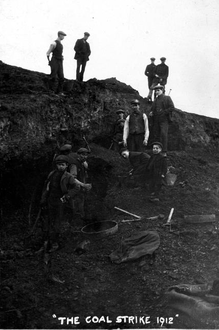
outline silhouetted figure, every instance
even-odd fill
[[[155,76],[156,66],[154,62],[155,62],[155,58],[153,56],[151,59],[150,57],[151,63],[152,64],[147,65],[145,70],[145,74],[148,78],[148,83],[149,93],[147,97],[150,102],[152,99],[153,89],[151,87],[154,81]]]
[[[63,89],[64,80],[63,63],[63,54],[62,56],[63,50],[63,46],[61,42],[64,38],[67,35],[62,31],[58,31],[58,38],[51,44],[49,49],[46,54],[48,61],[48,66],[49,64],[51,68],[50,81],[50,87],[53,91],[58,93],[62,93]],[[55,88],[56,82],[56,77],[58,77],[58,85],[57,89]],[[50,61],[50,55],[52,52],[52,57]]]
[[[91,53],[90,46],[87,40],[90,35],[87,31],[86,33],[85,31],[84,36],[82,39],[78,39],[74,47],[75,52],[75,57],[74,57],[77,61],[76,76],[76,80],[82,82],[87,61],[89,61],[89,57]]]

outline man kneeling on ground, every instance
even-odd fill
[[[159,142],[152,142],[152,155],[144,153],[136,153],[139,154],[144,154],[144,155],[133,155],[133,152],[126,150],[121,150],[121,156],[129,160],[131,165],[135,156],[139,159],[144,159],[134,170],[133,168],[132,176],[135,181],[135,179],[139,180],[139,174],[142,181],[145,182],[145,181],[149,183],[149,191],[150,195],[149,200],[152,202],[159,202],[159,194],[164,180],[167,172],[167,158],[162,155],[162,151],[163,145]]]

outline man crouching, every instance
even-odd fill
[[[167,169],[167,158],[162,155],[162,151],[163,145],[159,142],[152,142],[152,156],[146,153],[136,152],[131,152],[128,150],[121,150],[121,156],[126,159],[129,159],[130,163],[133,167],[130,178],[137,184],[140,182],[143,183],[149,183],[149,193],[150,195],[149,200],[152,202],[159,202],[159,194],[164,180],[166,175]]]

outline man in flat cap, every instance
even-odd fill
[[[152,152],[147,153],[145,152],[131,152],[126,149],[122,149],[120,153],[123,158],[128,159],[133,169],[129,173],[129,178],[132,183],[132,186],[140,186],[144,187],[147,182],[149,185],[149,195],[150,193],[149,200],[152,202],[159,202],[159,195],[161,188],[167,172],[167,159],[162,154],[162,144],[159,142],[154,142],[151,144],[152,148]]]
[[[89,43],[87,41],[90,35],[88,32],[85,32],[83,38],[76,41],[74,48],[75,52],[75,57],[73,58],[77,60],[76,76],[76,80],[80,82],[82,82],[87,61],[89,61],[89,57],[91,53],[91,51]]]
[[[162,57],[160,58],[161,62],[160,64],[156,66],[155,75],[155,79],[156,79],[155,83],[158,84],[158,83],[164,86],[167,84],[167,79],[169,75],[169,67],[165,64],[166,58],[164,57]]]
[[[131,106],[132,110],[130,115],[128,115],[126,119],[124,124],[123,137],[123,143],[124,147],[127,147],[129,151],[143,151],[148,142],[149,132],[148,120],[147,115],[140,110],[140,104],[139,100],[135,99],[131,101]]]
[[[113,128],[113,132],[112,145],[111,145],[113,150],[119,152],[123,144],[123,132],[125,119],[124,118],[125,111],[122,109],[118,109],[116,112],[117,118],[114,124]]]
[[[163,155],[167,156],[168,134],[168,130],[170,121],[171,123],[172,117],[172,113],[174,109],[174,105],[172,99],[168,96],[164,95],[164,86],[159,84],[158,85],[154,87],[155,93],[156,98],[152,105],[151,110],[149,114],[152,120],[152,139],[150,136],[150,140],[156,140],[161,141],[161,142],[163,146]]]
[[[166,175],[167,171],[167,161],[166,157],[162,154],[163,144],[158,141],[156,141],[151,144],[152,148],[152,154],[148,162],[147,167],[147,179],[149,183],[149,195],[150,193],[149,200],[152,202],[159,202],[159,196],[162,185],[165,180]]]
[[[49,64],[51,68],[50,81],[50,87],[54,92],[58,93],[62,93],[63,89],[64,80],[63,63],[63,54],[62,56],[63,50],[63,46],[61,42],[64,38],[67,35],[62,31],[58,31],[58,38],[50,45],[49,49],[46,54],[48,61],[48,66]],[[55,88],[56,82],[56,75],[58,78],[58,85],[57,89]],[[50,61],[50,55],[52,52],[52,57]]]
[[[152,99],[153,89],[151,87],[154,81],[155,75],[156,66],[155,63],[155,58],[153,57],[149,59],[152,61],[150,62],[152,63],[147,65],[145,70],[145,74],[148,78],[148,83],[149,93],[147,97],[150,102]]]

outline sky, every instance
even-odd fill
[[[85,31],[90,32],[89,42],[91,49],[90,60],[87,64],[84,77],[85,81],[93,78],[100,79],[105,79],[113,77],[137,90],[142,97],[146,97],[148,93],[147,78],[144,74],[146,65],[150,63],[150,57],[156,57],[155,65],[160,63],[160,57],[166,57],[166,63],[169,67],[169,76],[166,88],[166,94],[171,96],[176,108],[189,112],[219,119],[219,103],[214,101],[218,99],[219,63],[218,59],[219,49],[218,35],[219,27],[219,0],[213,0],[86,0],[0,0],[0,60],[7,64],[49,74],[50,70],[46,56],[49,46],[57,37],[58,30],[64,31],[67,35],[63,41],[64,51],[64,73],[66,79],[76,79],[76,62],[74,58],[74,46],[77,39],[82,38]]]

